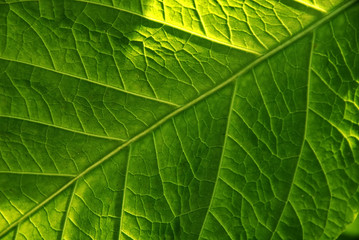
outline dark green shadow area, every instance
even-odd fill
[[[348,225],[348,226],[345,232],[341,234],[338,240],[359,240],[359,217],[357,217],[355,221],[352,224]]]

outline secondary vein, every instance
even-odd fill
[[[202,224],[201,229],[199,233],[198,239],[199,239],[201,235],[204,228],[205,222],[208,215],[210,211],[211,206],[213,201],[213,197],[216,189],[219,178],[220,171],[223,161],[226,143],[228,138],[227,138],[229,130],[231,118],[233,110],[232,111],[236,95],[237,87],[237,85],[235,81],[235,85],[233,90],[232,97],[227,120],[226,132],[221,155],[216,178],[215,182],[211,196],[210,202],[207,209],[205,217]]]
[[[0,59],[7,61],[16,63],[23,64],[37,68],[56,73],[66,76],[79,79],[93,84],[108,88],[131,95],[146,99],[153,101],[162,103],[176,107],[179,107],[180,105],[160,99],[144,95],[140,95],[140,94],[123,89],[103,83],[92,80],[91,79],[79,76],[69,73],[63,72],[58,70],[43,66],[18,60],[5,57],[0,55]]]
[[[303,139],[300,149],[298,159],[296,163],[295,169],[290,184],[289,190],[284,204],[275,227],[274,231],[272,231],[271,240],[274,236],[275,232],[276,232],[284,213],[286,206],[288,205],[291,192],[299,166],[299,162],[301,158],[306,140],[307,130],[308,115],[309,105],[310,85],[311,71],[313,52],[313,51],[315,40],[315,33],[313,33],[310,51],[309,61],[308,68],[308,77],[307,75],[308,81],[307,87],[306,106],[306,112]]]

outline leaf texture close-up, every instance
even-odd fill
[[[39,239],[187,239],[336,239],[357,216],[359,207],[359,1],[352,0],[60,0],[0,0],[0,240]]]

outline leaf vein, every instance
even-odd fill
[[[307,88],[306,105],[306,112],[304,129],[303,140],[300,149],[298,158],[290,185],[288,193],[284,204],[280,214],[274,230],[270,238],[271,239],[273,238],[275,233],[277,230],[281,220],[285,211],[285,209],[289,202],[289,200],[294,183],[298,170],[299,166],[299,162],[301,158],[306,140],[307,130],[308,116],[309,106],[310,86],[311,73],[312,63],[313,52],[315,41],[315,31],[312,35],[312,39],[310,53],[309,57],[308,72]]]
[[[99,82],[83,77],[64,72],[58,70],[35,64],[27,62],[9,58],[0,55],[0,59],[7,61],[12,62],[23,64],[37,68],[49,71],[60,74],[66,76],[79,79],[93,84],[112,89],[121,92],[131,95],[157,102],[163,103],[169,105],[177,107],[180,107],[180,105],[164,100],[151,97],[132,92],[113,86],[103,83]]]

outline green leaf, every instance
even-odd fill
[[[0,0],[0,239],[336,239],[357,216],[359,204],[359,1],[290,0],[218,1],[196,0],[134,0],[128,1],[84,0]]]

